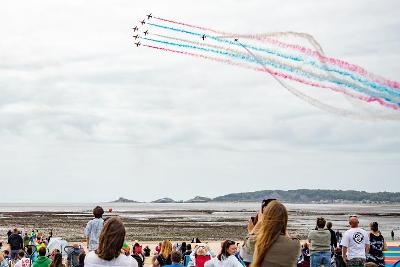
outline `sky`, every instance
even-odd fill
[[[132,28],[150,12],[158,16],[236,33],[262,33],[292,31],[310,33],[320,43],[327,55],[356,64],[387,78],[399,81],[400,59],[400,2],[396,0],[375,1],[369,0],[302,1],[294,0],[268,1],[255,0],[154,1],[97,0],[87,1],[45,0],[39,2],[25,1],[3,1],[0,5],[0,179],[2,186],[1,202],[92,202],[113,200],[121,196],[140,201],[149,201],[164,197],[186,200],[198,195],[214,197],[229,193],[274,189],[282,190],[308,188],[378,191],[400,191],[400,121],[359,120],[334,115],[318,109],[293,96],[270,77],[256,72],[222,64],[155,51],[133,45]]]

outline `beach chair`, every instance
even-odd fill
[[[400,267],[400,247],[390,246],[388,246],[386,251],[383,252],[384,254],[385,267]]]

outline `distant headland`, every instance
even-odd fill
[[[400,203],[400,192],[376,192],[372,193],[364,191],[346,190],[332,190],[310,189],[298,189],[296,190],[264,190],[251,192],[233,193],[213,198],[198,196],[188,200],[177,200],[167,197],[152,201],[152,203],[197,203],[220,202],[258,202],[264,199],[273,198],[278,199],[283,202],[290,203],[353,203],[377,203],[381,204],[390,203]],[[121,197],[111,203],[135,203],[139,202]]]

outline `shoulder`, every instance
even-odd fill
[[[100,259],[94,251],[92,251],[88,253],[85,257],[85,264],[89,263],[93,263],[99,261]]]
[[[299,250],[301,246],[300,243],[301,242],[297,239],[292,239],[282,235],[278,238],[277,242],[285,246],[286,246],[291,249],[297,249]]]
[[[124,255],[125,254],[120,254],[119,257],[118,257],[114,260],[119,263],[117,264],[120,266],[125,266],[138,267],[138,263],[137,262],[133,257]]]

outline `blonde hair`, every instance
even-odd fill
[[[265,256],[271,247],[282,234],[286,234],[287,229],[288,215],[286,208],[283,204],[275,200],[270,202],[267,207],[263,210],[262,217],[261,226],[259,230],[256,234],[257,235],[256,240],[255,246],[254,257],[251,267],[259,267],[261,266]]]
[[[170,241],[166,240],[164,240],[161,246],[160,254],[166,259],[171,255],[172,249],[172,243]]]

